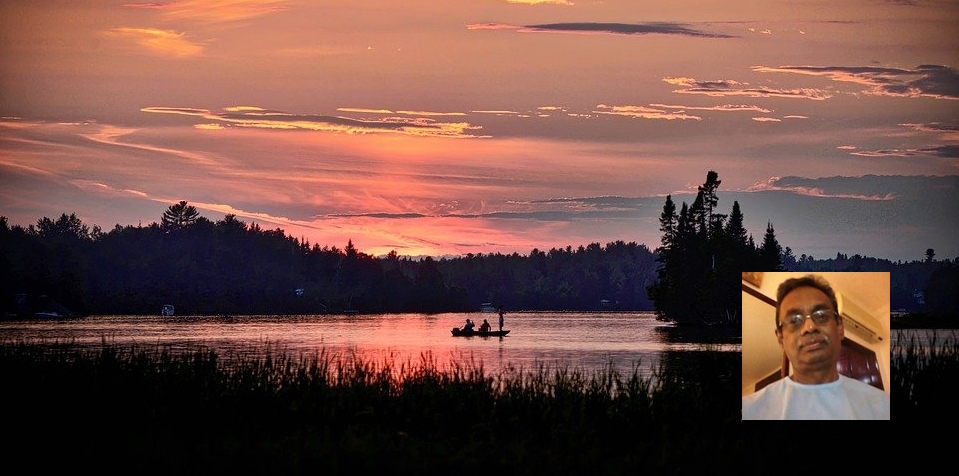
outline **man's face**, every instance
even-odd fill
[[[841,342],[844,337],[844,327],[840,320],[832,318],[821,324],[810,318],[804,320],[798,330],[784,324],[776,333],[780,344],[797,374],[834,369],[839,358],[841,350]],[[797,314],[805,316],[819,310],[834,311],[828,296],[817,288],[803,286],[795,289],[783,298],[777,318],[783,324],[787,317]]]

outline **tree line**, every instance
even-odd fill
[[[652,305],[644,291],[655,265],[653,253],[642,244],[618,242],[544,251],[534,250],[528,255],[473,254],[452,258],[402,258],[394,251],[380,258],[358,251],[350,240],[344,248],[322,246],[288,236],[280,229],[263,229],[257,223],[247,224],[230,214],[215,222],[200,215],[194,206],[182,201],[167,208],[158,221],[146,226],[115,226],[110,232],[84,223],[74,214],[62,214],[57,220],[45,217],[29,227],[9,226],[5,217],[0,218],[0,263],[8,272],[2,273],[3,315],[31,312],[56,303],[80,315],[105,314],[158,314],[163,304],[174,304],[177,314],[283,314],[441,312],[478,310],[481,302],[495,302],[513,310],[651,309]]]
[[[906,263],[838,254],[835,259],[818,260],[810,256],[794,257],[789,247],[781,247],[770,222],[758,246],[743,227],[744,214],[735,201],[729,215],[718,214],[718,174],[710,170],[692,205],[678,205],[667,195],[660,221],[662,244],[654,250],[635,242],[618,241],[544,250],[534,249],[528,254],[471,254],[455,257],[413,259],[393,252],[378,258],[357,250],[351,240],[342,248],[318,245],[286,235],[281,229],[265,229],[229,215],[214,223],[183,200],[166,208],[158,221],[146,226],[116,226],[110,231],[85,224],[74,214],[40,218],[34,226],[12,226],[0,215],[0,310],[4,316],[15,316],[59,305],[78,314],[158,314],[163,304],[174,304],[178,314],[315,314],[349,312],[378,313],[476,311],[484,301],[504,306],[508,310],[656,310],[662,319],[684,324],[735,324],[740,307],[740,271],[886,271],[891,273],[892,308],[956,313],[957,263],[933,260],[933,250],[927,250],[927,260]]]

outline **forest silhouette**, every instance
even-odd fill
[[[316,245],[229,215],[214,223],[183,200],[166,208],[158,221],[146,226],[116,226],[108,231],[84,223],[74,214],[40,218],[34,226],[12,226],[0,215],[0,259],[6,272],[2,274],[2,310],[5,317],[19,317],[51,308],[76,315],[159,314],[163,304],[174,304],[177,314],[193,315],[448,312],[476,311],[484,301],[503,305],[507,310],[624,311],[656,311],[661,319],[682,324],[739,325],[741,271],[890,271],[893,309],[955,313],[956,262],[934,260],[930,249],[925,260],[907,263],[838,254],[834,259],[818,260],[805,255],[796,258],[789,247],[780,246],[770,222],[759,245],[743,226],[744,213],[735,201],[728,215],[719,213],[719,174],[710,170],[693,203],[677,205],[667,195],[660,220],[661,243],[655,250],[635,242],[617,241],[509,254],[470,254],[454,257],[403,257],[394,252],[378,257],[361,252],[350,241],[342,248]]]

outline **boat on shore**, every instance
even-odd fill
[[[507,335],[511,330],[493,331],[495,330],[485,331],[472,330],[470,331],[465,331],[459,328],[454,328],[451,330],[452,336],[461,337],[470,337],[474,336],[485,337],[502,337]]]
[[[497,310],[493,303],[487,302],[483,302],[480,307],[480,311],[486,313],[493,313]]]

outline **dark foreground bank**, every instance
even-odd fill
[[[737,394],[739,354],[703,351],[670,355],[651,379],[609,371],[590,376],[572,369],[541,368],[490,375],[470,363],[441,371],[427,355],[419,362],[389,365],[343,359],[321,354],[295,357],[281,353],[264,359],[230,358],[205,350],[173,353],[162,348],[110,347],[91,349],[69,344],[46,345],[0,342],[0,372],[10,416],[5,432],[16,437],[8,455],[39,464],[32,456],[40,446],[52,456],[41,461],[44,468],[119,470],[132,474],[308,474],[533,474],[634,474],[640,471],[687,473],[740,468],[742,451]]]

